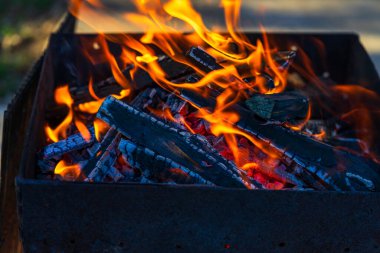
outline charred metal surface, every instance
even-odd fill
[[[22,234],[25,253],[56,252],[182,252],[346,252],[380,252],[380,193],[353,193],[290,191],[256,191],[195,186],[167,186],[124,184],[89,184],[28,180],[19,178],[17,182],[21,209]]]
[[[296,173],[302,178],[303,174],[309,174],[321,183],[327,189],[342,191],[361,190],[370,191],[376,191],[380,190],[380,172],[379,165],[364,157],[335,148],[327,144],[320,142],[305,135],[287,128],[274,124],[265,124],[255,119],[254,113],[236,104],[230,108],[239,113],[241,119],[236,126],[250,133],[264,143],[271,146],[275,150],[283,157],[285,162],[290,161],[287,165],[290,166],[294,163],[303,170]],[[198,94],[188,90],[183,90],[179,96],[201,107],[215,108],[215,101],[211,98],[206,99]],[[346,177],[347,173],[351,173],[357,176],[352,179]]]
[[[99,110],[97,117],[101,119],[119,131],[128,138],[132,139],[135,143],[149,148],[161,155],[171,159],[180,164],[187,164],[189,169],[199,174],[207,180],[219,186],[242,187],[246,184],[253,188],[257,188],[260,184],[255,184],[248,179],[233,163],[226,160],[214,149],[209,145],[207,141],[201,137],[167,124],[161,120],[134,108],[112,97],[108,97],[103,103]]]

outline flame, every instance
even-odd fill
[[[65,180],[73,181],[79,177],[81,172],[81,168],[79,164],[68,165],[64,160],[61,160],[56,166],[54,172],[57,175],[59,175]]]
[[[235,125],[240,119],[239,115],[235,112],[228,111],[228,108],[232,105],[236,103],[238,96],[230,89],[226,89],[222,94],[217,97],[217,101],[216,106],[213,112],[209,112],[208,110],[203,108],[199,108],[198,114],[200,118],[205,120],[210,123],[211,132],[216,136],[224,135],[228,145],[234,156],[235,161],[238,165],[242,165],[240,153],[241,151],[237,145],[236,136],[244,137],[252,144],[260,149],[266,154],[271,157],[277,157],[277,155],[273,152],[261,141],[249,134],[237,128]]]
[[[67,135],[66,131],[70,125],[73,119],[73,115],[74,115],[72,108],[73,102],[74,102],[70,94],[68,85],[64,85],[64,86],[59,87],[55,90],[54,99],[55,97],[55,102],[59,105],[65,105],[69,110],[69,112],[63,121],[54,129],[53,129],[48,126],[45,127],[45,132],[49,139],[54,142],[58,142],[61,139],[63,139],[67,137]]]
[[[101,135],[103,135],[106,131],[109,128],[107,124],[101,120],[97,119],[95,119],[94,122],[94,130],[96,139],[99,143],[101,140]]]
[[[202,108],[192,105],[197,110],[196,117],[208,123],[210,127],[204,132],[222,138],[228,148],[225,154],[231,157],[239,167],[247,171],[260,171],[267,175],[273,176],[273,170],[277,166],[278,154],[260,140],[236,126],[240,119],[238,113],[233,110],[233,105],[255,93],[271,94],[283,92],[287,87],[288,70],[279,66],[273,55],[279,51],[273,45],[261,25],[262,38],[253,43],[239,30],[239,19],[242,0],[221,0],[220,4],[224,11],[227,33],[220,33],[206,26],[202,17],[193,6],[190,0],[170,0],[162,2],[158,0],[134,0],[137,11],[133,13],[125,12],[120,19],[107,14],[107,7],[98,0],[71,0],[70,12],[98,32],[98,37],[89,41],[83,41],[84,53],[92,64],[108,62],[113,77],[123,90],[118,94],[113,94],[117,99],[122,99],[132,94],[137,70],[142,70],[148,73],[154,82],[166,90],[178,94],[181,89],[192,89],[207,98],[211,89],[218,92],[215,108]],[[330,98],[337,94],[350,99],[340,118],[356,126],[361,145],[364,153],[370,153],[374,126],[372,120],[375,105],[380,101],[376,93],[355,85],[341,85],[331,87],[322,82],[314,71],[313,63],[301,48],[295,47],[301,63],[293,66],[297,73],[311,83],[313,89]],[[66,129],[73,122],[86,139],[89,133],[84,122],[75,117],[73,110],[84,113],[95,114],[104,100],[96,95],[93,84],[93,78],[90,77],[88,89],[93,101],[78,105],[73,109],[73,102],[69,97],[68,88],[57,89],[55,94],[62,93],[56,101],[68,107],[70,112],[56,129],[46,128],[47,135],[53,142],[66,137]],[[193,83],[170,80],[160,64],[161,55],[157,55],[158,50],[175,61],[193,68],[199,79]],[[199,46],[216,59],[222,68],[206,73],[184,56],[191,46]],[[176,112],[174,116],[168,107],[157,109],[148,107],[149,111],[157,116],[177,123],[187,128],[191,133],[199,134],[199,129],[193,126],[189,117]],[[101,23],[116,27],[124,27],[131,24],[144,29],[145,34],[139,38],[126,34],[119,35],[103,34]],[[310,102],[307,117],[296,125],[284,124],[284,126],[296,131],[303,131],[306,124],[312,116],[312,107]],[[94,120],[95,135],[98,141],[107,128],[102,122]],[[322,42],[316,39],[312,41],[322,58],[326,53]],[[258,162],[252,157],[252,146],[266,156]],[[112,53],[109,46],[111,42],[120,45],[121,54],[117,56]],[[332,108],[322,100],[317,105],[336,115]],[[324,130],[312,136],[320,141],[325,138],[326,132]],[[273,78],[274,87],[269,87],[267,76]],[[246,81],[247,77],[254,81]],[[276,185],[280,189],[283,185]],[[92,22],[94,20],[103,22]]]

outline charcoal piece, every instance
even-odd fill
[[[111,176],[112,180],[116,182],[120,179],[121,179],[120,174],[115,173],[114,169],[113,171],[113,166],[117,158],[118,154],[117,148],[120,141],[121,136],[118,132],[102,154],[98,156],[100,158],[96,161],[96,165],[93,169],[89,174],[85,181],[96,182],[103,182],[106,176]]]
[[[82,135],[81,133],[78,133],[70,136],[66,139],[53,143],[47,146],[40,152],[40,156],[42,159],[46,159],[57,158],[61,157],[62,155],[71,151],[82,149],[87,147],[93,144],[96,139],[95,140],[94,128],[90,126],[89,130],[91,134],[91,138],[89,140],[85,140]]]
[[[122,139],[119,145],[119,149],[123,155],[125,159],[130,165],[143,171],[148,170],[151,178],[153,179],[157,178],[172,179],[177,183],[184,184],[201,184],[214,185],[214,184],[202,178],[199,174],[195,173],[184,166],[177,163],[168,158],[164,158],[153,151],[147,148],[142,147],[135,144],[130,140]],[[175,174],[170,169],[175,169],[180,170],[181,173]]]
[[[124,175],[116,168],[113,166],[112,166],[107,170],[107,174],[105,174],[115,182],[118,182],[124,179]]]
[[[93,170],[97,165],[99,161],[112,143],[117,139],[118,135],[119,135],[117,130],[113,128],[110,128],[107,132],[97,149],[92,151],[95,155],[90,158],[87,163],[82,169],[81,174],[82,174],[80,178],[77,179],[83,179],[88,177],[88,176]]]
[[[264,123],[256,119],[254,113],[235,103],[230,109],[236,111],[240,117],[240,121],[235,125],[239,128],[249,133],[259,139],[279,155],[286,165],[291,166],[296,165],[300,167],[308,173],[326,189],[330,190],[347,191],[357,190],[358,191],[376,191],[380,190],[380,165],[365,157],[339,149],[303,134],[280,125]],[[176,95],[200,107],[214,109],[216,102],[213,98],[205,98],[193,91],[189,90],[183,90]],[[373,184],[363,183],[367,181],[354,179],[352,180],[346,178],[348,173],[372,182]]]
[[[240,171],[232,162],[229,162],[220,155],[204,138],[179,129],[137,109],[112,97],[108,97],[103,103],[99,110],[97,117],[109,124],[137,144],[148,148],[164,157],[168,158],[179,164],[182,164],[195,173],[218,186],[233,187],[241,188],[245,186],[255,188],[261,185],[250,181],[244,172]]]
[[[166,74],[166,78],[169,80],[174,80],[183,76],[186,76],[194,72],[190,67],[181,63],[175,61],[168,56],[159,57],[158,63]],[[126,79],[130,81],[130,85],[133,90],[140,90],[152,85],[155,83],[148,73],[143,70],[139,68],[134,74],[132,79],[130,74],[130,70],[134,68],[134,65],[128,65],[122,72]],[[102,98],[106,97],[113,94],[118,94],[123,89],[112,76],[104,80],[93,84],[93,89],[97,97]],[[70,93],[74,99],[74,103],[78,104],[95,100],[90,94],[87,85],[70,87]]]
[[[193,47],[187,52],[186,56],[193,64],[206,73],[208,73],[215,70],[222,69],[223,67],[217,63],[215,59],[204,50],[200,47]]]
[[[54,170],[57,164],[63,155],[89,147],[94,144],[96,140],[93,127],[88,128],[92,137],[88,140],[84,139],[81,133],[74,134],[65,139],[51,144],[43,148],[38,154],[38,164],[40,168],[42,173],[46,173],[50,172]]]
[[[82,177],[79,179],[85,179],[90,172],[94,169],[98,162],[101,157],[101,153],[102,154],[106,151],[108,147],[114,140],[119,134],[115,129],[111,127],[107,132],[103,139],[101,143],[96,146],[98,147],[94,147],[89,151],[91,151],[92,157],[84,167],[83,166],[82,173]],[[150,98],[156,94],[155,89],[148,88],[142,92],[141,92],[133,99],[132,104],[137,107],[139,108],[143,108],[145,101],[146,97]]]
[[[180,99],[176,96],[174,94],[170,94],[168,97],[164,106],[164,109],[167,108],[171,111],[171,113],[175,115],[179,113],[185,106],[187,102],[181,99]]]
[[[271,94],[255,94],[249,99],[244,102],[250,110],[260,117],[266,120],[275,121],[282,123],[285,122],[295,123],[300,120],[304,120],[307,116],[309,108],[309,103],[308,98],[296,92],[283,92],[285,93]]]

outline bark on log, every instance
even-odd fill
[[[190,169],[216,185],[228,187],[237,187],[241,188],[245,186],[256,188],[260,186],[256,182],[252,182],[246,177],[245,173],[241,171],[232,163],[223,158],[204,138],[176,128],[163,122],[163,121],[138,110],[112,97],[108,97],[103,103],[96,117],[101,119],[130,139],[135,143],[148,148],[161,155],[170,159],[179,164],[184,164]]]

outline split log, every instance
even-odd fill
[[[194,72],[191,68],[181,63],[175,61],[168,56],[164,56],[159,58],[158,62],[161,67],[166,74],[166,78],[169,80],[173,80],[178,78],[182,76],[186,76]],[[134,68],[134,65],[129,65],[122,72],[126,79],[130,81],[130,84],[133,90],[140,90],[145,88],[155,83],[148,73],[141,69],[139,69],[134,73],[133,78],[130,74],[130,70]],[[93,89],[96,96],[100,98],[103,98],[113,94],[118,94],[123,89],[117,82],[114,77],[111,77],[97,83],[93,84]],[[74,100],[75,104],[78,104],[94,100],[94,98],[90,95],[87,84],[83,86],[75,86],[70,88],[70,92]]]
[[[129,140],[122,139],[119,145],[119,149],[123,155],[125,159],[132,167],[137,168],[144,171],[148,169],[151,179],[171,179],[180,184],[199,184],[214,185],[214,184],[201,177],[199,174],[192,171],[184,166],[179,164],[168,158],[163,157],[152,150],[138,145]],[[177,169],[183,172],[175,175],[172,173],[170,169]]]
[[[254,113],[235,103],[230,109],[236,111],[240,117],[240,121],[235,125],[240,129],[251,134],[264,143],[279,155],[287,166],[297,168],[295,173],[302,179],[312,176],[314,181],[318,181],[325,189],[343,191],[360,190],[376,190],[380,189],[380,165],[367,158],[356,154],[341,150],[325,143],[318,141],[303,134],[284,127],[279,125],[271,124],[264,124],[256,119]],[[214,109],[216,102],[214,98],[205,98],[193,91],[189,90],[182,90],[179,96],[184,99],[200,107]],[[357,176],[349,178],[347,176],[348,173]]]
[[[309,109],[309,103],[308,98],[299,93],[295,92],[282,92],[284,93],[272,94],[255,94],[249,99],[244,102],[250,110],[263,119],[282,123],[286,122],[293,123],[297,123],[297,121],[304,120],[307,116]]]
[[[86,165],[83,168],[81,173],[82,175],[80,179],[87,179],[89,175],[96,167],[101,159],[106,159],[107,157],[102,158],[104,154],[114,142],[117,138],[121,138],[119,132],[115,129],[111,127],[107,132],[100,144],[98,146],[91,150],[92,154],[93,154]],[[150,99],[157,94],[157,90],[155,89],[148,88],[140,93],[133,99],[132,104],[139,108],[143,108],[146,103],[146,98]],[[96,178],[96,175],[93,174],[91,177]],[[94,173],[99,171],[97,169]]]
[[[97,117],[116,129],[135,143],[153,150],[154,152],[170,159],[179,164],[184,164],[192,171],[198,174],[205,179],[219,186],[232,187],[242,187],[246,186],[254,188],[261,186],[255,182],[251,182],[247,177],[244,172],[239,170],[233,163],[228,161],[224,158],[202,137],[179,129],[139,110],[112,97],[108,97],[103,103],[99,110]]]
[[[200,47],[192,47],[186,54],[187,58],[197,67],[206,73],[216,70],[222,69],[224,67],[217,63],[216,59],[211,56],[204,50]],[[273,60],[277,63],[277,67],[280,71],[284,71],[289,68],[290,65],[293,61],[296,55],[295,51],[281,51],[273,54]],[[273,78],[269,74],[265,72],[266,64],[263,60],[263,65],[259,75],[266,80],[266,85],[268,89],[272,89],[275,87]],[[241,65],[236,67],[241,76],[251,75],[251,66],[247,65]],[[256,81],[254,77],[245,77],[243,80],[248,83]]]
[[[94,144],[96,140],[93,126],[89,130],[91,134],[91,138],[88,140],[84,139],[81,133],[74,134],[65,139],[51,144],[47,146],[40,151],[38,155],[38,164],[40,168],[42,173],[46,173],[54,171],[57,164],[61,159],[63,155],[87,148]]]
[[[88,176],[93,170],[101,159],[105,159],[105,157],[103,157],[104,154],[110,146],[117,138],[119,134],[117,130],[113,128],[110,128],[107,132],[103,139],[98,147],[99,148],[92,153],[96,154],[90,158],[87,163],[82,169],[81,173],[82,175],[77,179],[84,179],[88,177]]]
[[[116,173],[113,166],[118,156],[118,152],[117,148],[121,138],[121,134],[117,133],[105,150],[100,156],[99,154],[99,159],[97,160],[95,168],[90,172],[86,180],[90,182],[103,182],[106,176],[111,177],[114,182],[116,182],[124,177],[120,173]]]

